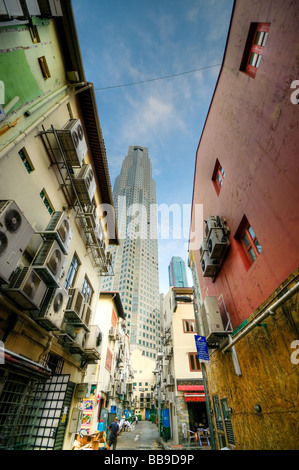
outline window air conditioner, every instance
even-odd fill
[[[210,258],[208,253],[206,252],[204,252],[203,257],[201,261],[201,265],[204,278],[205,277],[214,277],[218,268],[218,260]]]
[[[42,302],[45,295],[47,291],[47,286],[34,270],[30,267],[26,267],[16,271],[11,278],[9,286],[4,291],[5,295],[15,302],[16,304],[24,310],[35,310],[40,308]]]
[[[84,324],[88,327],[92,317],[92,311],[88,303],[84,303],[83,307],[82,316],[82,320]]]
[[[84,352],[87,357],[89,361],[95,361],[95,362],[101,358],[102,346],[102,337],[103,339],[102,333],[100,329],[97,325],[93,325],[91,326],[90,327],[90,332],[87,337],[85,345]]]
[[[88,165],[83,165],[81,169],[77,173],[73,180],[74,185],[78,196],[79,202],[83,205],[91,205],[95,193],[96,187],[96,182],[92,167],[89,163]]]
[[[64,154],[67,162],[70,166],[75,167],[81,166],[81,164],[88,150],[81,122],[79,119],[70,119],[61,129],[56,131],[60,143],[64,151]]]
[[[68,291],[69,296],[69,300],[65,311],[65,319],[69,321],[74,324],[77,323],[82,323],[82,318],[84,299],[83,295],[79,289],[75,288],[70,288]]]
[[[225,330],[221,316],[217,298],[213,296],[207,296],[204,301],[200,309],[200,311],[204,333],[208,346],[213,347],[220,343],[221,339],[228,336],[232,331]]]
[[[73,236],[73,232],[71,227],[70,222],[65,212],[54,212],[49,223],[44,231],[38,232],[44,239],[48,241],[56,240],[61,248],[65,254],[67,254],[67,250]]]
[[[208,243],[208,247],[209,253],[211,259],[221,259],[223,256],[228,243],[228,239],[225,235],[222,229],[221,229],[215,228],[217,229],[212,229],[210,232]]]
[[[68,300],[68,294],[65,289],[61,288],[55,289],[49,289],[42,306],[39,312],[35,317],[36,321],[47,329],[51,331],[60,330],[63,322],[65,308]]]
[[[66,259],[59,245],[56,241],[44,241],[37,253],[33,261],[32,266],[33,268],[47,285],[47,286],[52,287],[59,287],[59,280],[61,277],[64,267]]]
[[[17,264],[30,241],[34,233],[34,231],[16,203],[11,200],[0,200],[0,278],[6,283],[7,283],[12,272],[17,268]]]

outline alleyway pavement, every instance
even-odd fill
[[[128,450],[133,451],[150,450],[159,451],[163,450],[172,451],[177,451],[181,450],[184,451],[189,450],[192,452],[196,450],[211,450],[211,447],[205,446],[200,447],[198,444],[193,444],[189,445],[186,443],[183,445],[177,445],[172,441],[165,442],[159,435],[157,426],[149,421],[139,421],[134,430],[132,431],[126,431],[121,433],[118,439],[116,450]]]

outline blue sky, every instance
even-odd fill
[[[221,64],[223,56],[234,0],[73,0],[73,6],[86,77],[97,88],[109,88],[96,91],[98,110],[105,143],[112,187],[116,176],[120,173],[122,162],[130,145],[137,145],[148,147],[153,169],[153,176],[157,186],[157,204],[187,206],[186,216],[181,218],[181,227],[176,227],[170,220],[169,239],[159,239],[159,266],[160,292],[168,293],[168,266],[172,256],[181,256],[187,264],[188,254],[186,248],[190,219],[190,210],[188,215],[188,204],[191,208],[196,151],[220,69],[220,65],[192,73],[179,75],[200,68]],[[135,85],[108,89],[115,86],[169,76],[178,75],[174,77]],[[191,272],[187,267],[189,280]]]

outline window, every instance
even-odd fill
[[[91,303],[92,296],[94,291],[93,290],[87,278],[85,277],[81,291],[83,295],[84,299],[85,302],[89,304]]]
[[[26,169],[29,174],[33,171],[34,171],[34,167],[31,161],[25,148],[24,146],[18,153],[22,161],[23,162]]]
[[[41,56],[43,57],[38,58],[38,60],[41,70],[43,76],[45,80],[51,77],[51,75],[48,66],[45,56]]]
[[[45,189],[43,188],[40,193],[40,196],[44,203],[50,215],[51,214],[55,211],[54,210],[53,205],[52,205],[48,196]]]
[[[183,320],[183,323],[184,333],[195,333],[196,331],[195,320]]]
[[[65,289],[68,289],[72,287],[74,283],[75,277],[78,271],[80,264],[78,257],[75,254],[72,259],[71,264],[68,271],[64,285]]]
[[[216,162],[212,177],[212,181],[213,181],[216,192],[219,194],[224,182],[225,176],[225,172],[220,163],[218,159],[217,158]]]
[[[255,78],[258,69],[260,65],[261,60],[267,40],[269,32],[270,23],[252,23],[249,32],[240,69],[252,78]]]
[[[189,367],[191,372],[196,371],[200,371],[201,369],[200,364],[197,353],[190,353],[188,354],[189,360]]]
[[[242,256],[245,266],[248,269],[262,252],[262,248],[256,235],[252,227],[245,216],[244,216],[238,229],[235,238],[238,239],[241,244],[242,250],[241,255],[243,252],[245,256]]]

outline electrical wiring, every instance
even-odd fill
[[[221,66],[221,63],[220,63],[208,66],[199,68],[192,70],[170,75],[154,78],[141,81],[124,84],[117,85],[100,88],[95,88],[95,91],[103,91],[105,90],[132,86],[145,83],[172,78],[184,75],[193,73],[207,69],[215,67]]]

